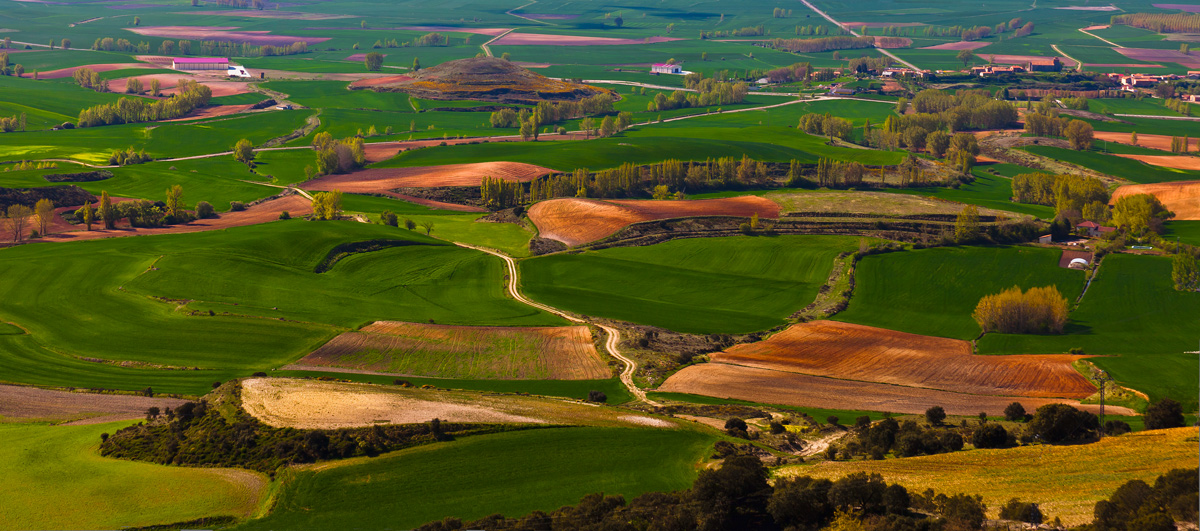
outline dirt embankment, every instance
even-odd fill
[[[1122,197],[1138,194],[1151,194],[1158,198],[1161,203],[1175,214],[1174,220],[1200,220],[1200,181],[1180,181],[1177,182],[1130,185],[1121,186],[1112,194],[1111,205]]]
[[[539,202],[529,208],[529,217],[539,229],[540,237],[556,240],[572,246],[588,243],[612,234],[633,223],[654,220],[700,216],[721,216],[750,217],[756,214],[765,219],[779,218],[780,205],[756,195],[730,198],[674,201],[622,200],[601,200],[574,198],[565,198]]]
[[[30,387],[0,385],[0,418],[50,421],[55,422],[69,421],[73,424],[91,424],[139,418],[145,416],[147,409],[151,407],[168,408],[178,407],[186,401],[180,399],[52,390]]]

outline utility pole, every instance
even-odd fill
[[[1104,434],[1105,395],[1106,388],[1108,383],[1113,381],[1106,371],[1100,370],[1097,376],[1097,379],[1100,385],[1100,407],[1099,418],[1100,426],[1099,433],[1101,438],[1103,438]]]

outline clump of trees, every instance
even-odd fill
[[[712,78],[704,79],[700,74],[688,75],[689,79],[685,79],[685,86],[698,92],[675,91],[669,96],[661,92],[655,95],[654,100],[647,105],[648,111],[653,112],[685,108],[704,107],[716,105],[728,105],[742,103],[748,91],[748,86],[744,83],[737,83],[721,82]]]
[[[1174,469],[1156,478],[1153,486],[1141,480],[1131,480],[1117,488],[1110,498],[1096,503],[1094,510],[1095,519],[1090,528],[1096,531],[1170,531],[1177,529],[1176,522],[1191,523],[1197,521],[1198,469]]]
[[[851,121],[831,115],[830,113],[821,114],[815,113],[809,113],[801,117],[799,122],[797,128],[809,134],[826,136],[830,138],[837,138],[848,141],[853,130],[853,125]]]
[[[296,55],[308,52],[308,44],[304,41],[298,41],[286,46],[263,45],[259,46],[244,42],[240,43],[221,41],[200,41],[200,55],[211,56],[250,57],[262,57]]]
[[[1141,236],[1148,231],[1160,234],[1165,232],[1164,222],[1176,215],[1167,209],[1153,194],[1134,194],[1119,198],[1113,206],[1112,213],[1112,222],[1117,228],[1121,229],[1134,236]]]
[[[26,124],[26,114],[22,112],[11,117],[0,117],[0,131],[5,133],[18,131],[25,132]]]
[[[429,47],[448,46],[449,39],[444,35],[435,32],[426,34],[414,39],[413,46],[420,47]]]
[[[116,102],[83,109],[80,113],[78,127],[86,127],[154,121],[177,118],[185,116],[194,110],[208,104],[212,96],[211,89],[192,80],[181,80],[178,85],[178,93],[167,99],[159,100],[148,100],[141,98],[122,98]]]
[[[498,210],[513,207],[524,203],[525,196],[524,189],[519,181],[485,176],[482,181],[481,188],[481,197],[485,207],[494,210]]]
[[[5,213],[4,220],[12,236],[13,243],[19,243],[24,239],[25,230],[29,223],[30,218],[33,216],[33,210],[27,206],[20,204],[14,204],[8,206]]]
[[[1179,252],[1174,257],[1172,263],[1172,279],[1175,289],[1179,291],[1195,291],[1200,290],[1200,261],[1193,254],[1185,252]]]
[[[73,71],[73,80],[81,87],[102,92],[108,91],[107,81],[101,79],[98,73],[89,68],[81,68]]]
[[[1082,213],[1084,218],[1101,223],[1108,222],[1108,203],[1110,196],[1107,187],[1102,181],[1090,177],[1068,174],[1054,175],[1039,172],[1015,175],[1012,181],[1013,199],[1018,202],[1043,205],[1054,207],[1059,215],[1078,216]]]
[[[1181,404],[1169,398],[1166,398],[1152,404],[1147,409],[1144,418],[1144,422],[1146,429],[1164,429],[1177,428],[1185,426],[1185,419],[1183,413]]]
[[[522,108],[516,111],[512,108],[503,108],[492,113],[490,119],[491,127],[517,128],[529,122],[535,130],[538,126],[589,116],[605,115],[614,113],[613,99],[607,94],[599,94],[581,100],[577,102],[554,102],[542,101],[532,108]]]
[[[118,150],[113,152],[109,160],[109,165],[122,166],[140,164],[151,161],[153,159],[146,154],[144,149],[135,151],[132,146],[125,150]]]
[[[311,202],[313,220],[335,220],[340,217],[342,210],[342,192],[339,190],[315,193]]]
[[[751,26],[725,31],[718,30],[716,31],[700,31],[700,39],[703,40],[713,38],[738,37],[755,36],[762,36],[769,33],[762,24],[755,26]]]
[[[367,70],[374,71],[379,71],[383,65],[384,55],[377,52],[370,52],[365,55],[364,62]]]
[[[1062,333],[1068,317],[1068,302],[1054,286],[1036,287],[1024,292],[1017,285],[998,294],[988,295],[982,298],[975,309],[973,316],[984,332],[1015,333]]]
[[[869,417],[859,417],[852,429],[854,437],[841,445],[835,454],[843,458],[851,458],[857,456],[878,460],[890,453],[903,457],[922,455],[931,455],[959,451],[964,447],[964,439],[956,428],[941,425],[945,417],[944,410],[936,406],[926,413],[934,415],[928,426],[923,426],[912,420],[907,420],[902,423],[890,418],[871,424]],[[942,412],[939,420],[937,413],[940,409]]]
[[[339,141],[334,139],[328,132],[323,132],[316,134],[312,145],[317,154],[315,175],[325,175],[348,172],[361,167],[366,164],[364,143],[362,138],[356,137],[347,138]]]
[[[831,36],[813,39],[782,39],[778,38],[765,42],[769,47],[794,53],[813,53],[837,50],[862,49],[875,47],[875,37]]]

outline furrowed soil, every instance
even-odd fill
[[[528,209],[528,215],[538,228],[542,238],[554,239],[572,246],[590,242],[612,234],[630,224],[644,221],[699,216],[724,216],[747,217],[757,214],[763,218],[777,219],[780,212],[779,204],[754,195],[730,198],[670,201],[626,200],[600,200],[576,198],[557,199],[539,202]]]
[[[968,394],[1083,399],[1096,392],[1096,388],[1072,368],[1071,364],[1083,356],[1051,355],[978,356],[972,354],[971,344],[966,341],[898,332],[869,326],[831,321],[815,321],[793,325],[763,341],[738,345],[710,357],[712,362],[833,378],[948,391]]]
[[[66,421],[75,424],[91,424],[141,418],[149,407],[174,408],[186,401],[180,399],[64,391],[18,386],[0,385],[0,421],[17,419],[58,422]]]
[[[271,426],[307,429],[330,429],[367,426],[383,423],[405,424],[427,422],[434,418],[451,422],[550,424],[565,425],[678,427],[669,421],[585,403],[525,396],[457,391],[374,386],[376,385],[270,378],[258,378],[243,381],[242,399],[244,410]]]
[[[1100,409],[1098,405],[1081,405],[1073,400],[967,394],[870,382],[860,382],[718,363],[705,363],[687,367],[669,378],[657,391],[685,393],[774,404],[845,410],[886,411],[921,415],[931,406],[942,406],[950,415],[975,415],[982,411],[992,415],[1000,415],[1005,407],[1015,401],[1022,403],[1028,411],[1049,403],[1065,403],[1094,413]],[[1109,406],[1105,409],[1110,415],[1137,415],[1132,409]]]
[[[490,162],[484,163],[460,164],[437,166],[398,168],[372,168],[346,174],[325,176],[305,183],[304,188],[314,190],[330,190],[337,189],[350,193],[385,193],[396,188],[425,188],[459,186],[480,186],[485,177],[528,182],[549,173],[553,170],[529,164],[510,162]],[[391,146],[392,154],[400,148]],[[386,147],[379,150],[386,154]]]
[[[1171,150],[1172,135],[1163,135],[1143,134],[1139,133],[1137,139],[1138,146],[1167,151]],[[1094,134],[1095,140],[1100,140],[1130,145],[1131,133],[1096,131]],[[1200,148],[1200,138],[1190,138],[1188,148],[1189,152],[1193,152]]]
[[[1194,468],[1196,464],[1196,427],[1138,432],[1104,439],[1088,445],[1035,445],[993,450],[974,450],[937,455],[876,461],[822,462],[814,466],[803,465],[784,468],[778,472],[782,476],[810,476],[835,480],[852,472],[880,473],[888,483],[899,483],[910,490],[923,491],[930,488],[945,494],[967,493],[983,495],[990,519],[998,517],[998,509],[1011,497],[1037,503],[1047,516],[1060,518],[1068,527],[1092,522],[1095,503],[1110,496],[1121,484],[1136,479],[1152,483],[1157,476],[1175,468]]]
[[[1112,195],[1111,201],[1114,205],[1119,198],[1137,194],[1152,194],[1166,207],[1175,214],[1174,220],[1200,220],[1200,181],[1179,181],[1177,182],[1131,185],[1125,185],[1118,188]]]
[[[613,375],[595,348],[590,330],[586,326],[563,327],[474,327],[381,321],[338,336],[295,364],[304,366],[342,368],[404,375],[472,379],[557,379],[572,380],[609,378]]]

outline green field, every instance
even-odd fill
[[[99,457],[97,452],[101,433],[110,433],[127,426],[130,422],[77,426],[51,426],[39,424],[0,424],[0,466],[5,472],[5,481],[0,482],[0,529],[110,529],[181,522],[205,517],[224,516],[247,517],[256,509],[267,480],[254,472],[167,466]]]
[[[863,258],[857,267],[855,290],[848,309],[836,315],[835,320],[880,327],[912,333],[969,340],[979,336],[980,329],[971,316],[980,299],[1016,285],[1023,289],[1053,285],[1069,300],[1074,300],[1082,290],[1084,278],[1081,272],[1058,267],[1060,252],[1056,250],[1030,247],[948,247],[880,254]]]
[[[781,236],[777,237],[736,237],[677,240],[646,247],[617,248],[573,254],[561,254],[524,260],[520,264],[521,282],[527,296],[552,306],[582,314],[619,319],[691,333],[745,333],[781,325],[786,317],[813,301],[820,285],[826,281],[837,253],[858,248],[859,238],[823,236]]]
[[[30,330],[29,336],[0,336],[4,360],[0,381],[138,389],[151,385],[162,392],[200,393],[213,381],[277,367],[303,356],[341,330],[382,319],[450,324],[557,325],[565,322],[506,298],[503,289],[503,263],[497,258],[440,242],[403,229],[350,222],[317,223],[296,220],[251,227],[186,235],[122,238],[76,243],[25,246],[7,251],[0,258],[8,278],[0,294],[5,301],[0,318]],[[349,256],[326,273],[314,273],[314,268],[336,244],[376,239],[401,240],[417,244]],[[146,369],[80,361],[77,357],[149,363]],[[156,371],[153,364],[203,368],[207,371]],[[35,280],[54,277],[50,285]]]
[[[549,511],[578,502],[581,497],[594,492],[624,495],[628,500],[643,492],[676,490],[689,487],[697,474],[696,468],[716,438],[695,431],[603,428],[553,428],[470,437],[457,441],[420,447],[374,458],[354,459],[296,471],[286,479],[274,511],[268,517],[239,526],[238,530],[305,529],[315,530],[378,527],[382,521],[392,528],[403,529],[451,516],[467,520],[497,513],[516,518],[535,510]]]
[[[1194,316],[1200,315],[1200,293],[1174,291],[1170,280],[1171,264],[1169,258],[1118,254],[1105,257],[1098,275],[1076,311],[1072,312],[1064,335],[1022,335],[988,334],[978,342],[981,353],[1013,354],[1022,353],[1061,353],[1073,348],[1081,348],[1088,354],[1115,357],[1098,357],[1090,360],[1098,366],[1109,371],[1120,383],[1147,393],[1154,400],[1168,396],[1184,403],[1185,411],[1196,407],[1197,358],[1194,352],[1200,332],[1200,324]]]
[[[1200,246],[1200,221],[1189,221],[1191,220],[1180,221],[1172,220],[1165,224],[1167,231],[1164,237],[1169,239],[1176,238],[1180,241],[1193,245]]]
[[[1054,216],[1054,209],[1048,206],[1017,203],[1012,201],[1011,178],[990,174],[987,169],[996,169],[998,174],[1005,175],[1012,173],[1025,173],[1034,171],[1017,165],[996,164],[982,167],[976,167],[972,170],[975,180],[958,188],[932,187],[885,189],[884,192],[918,195],[971,204],[983,207],[1025,214],[1048,220]]]
[[[1151,183],[1200,179],[1200,171],[1182,170],[1149,165],[1139,161],[1095,152],[1085,152],[1048,146],[1026,146],[1026,150],[1036,154],[1072,163],[1137,183]]]

